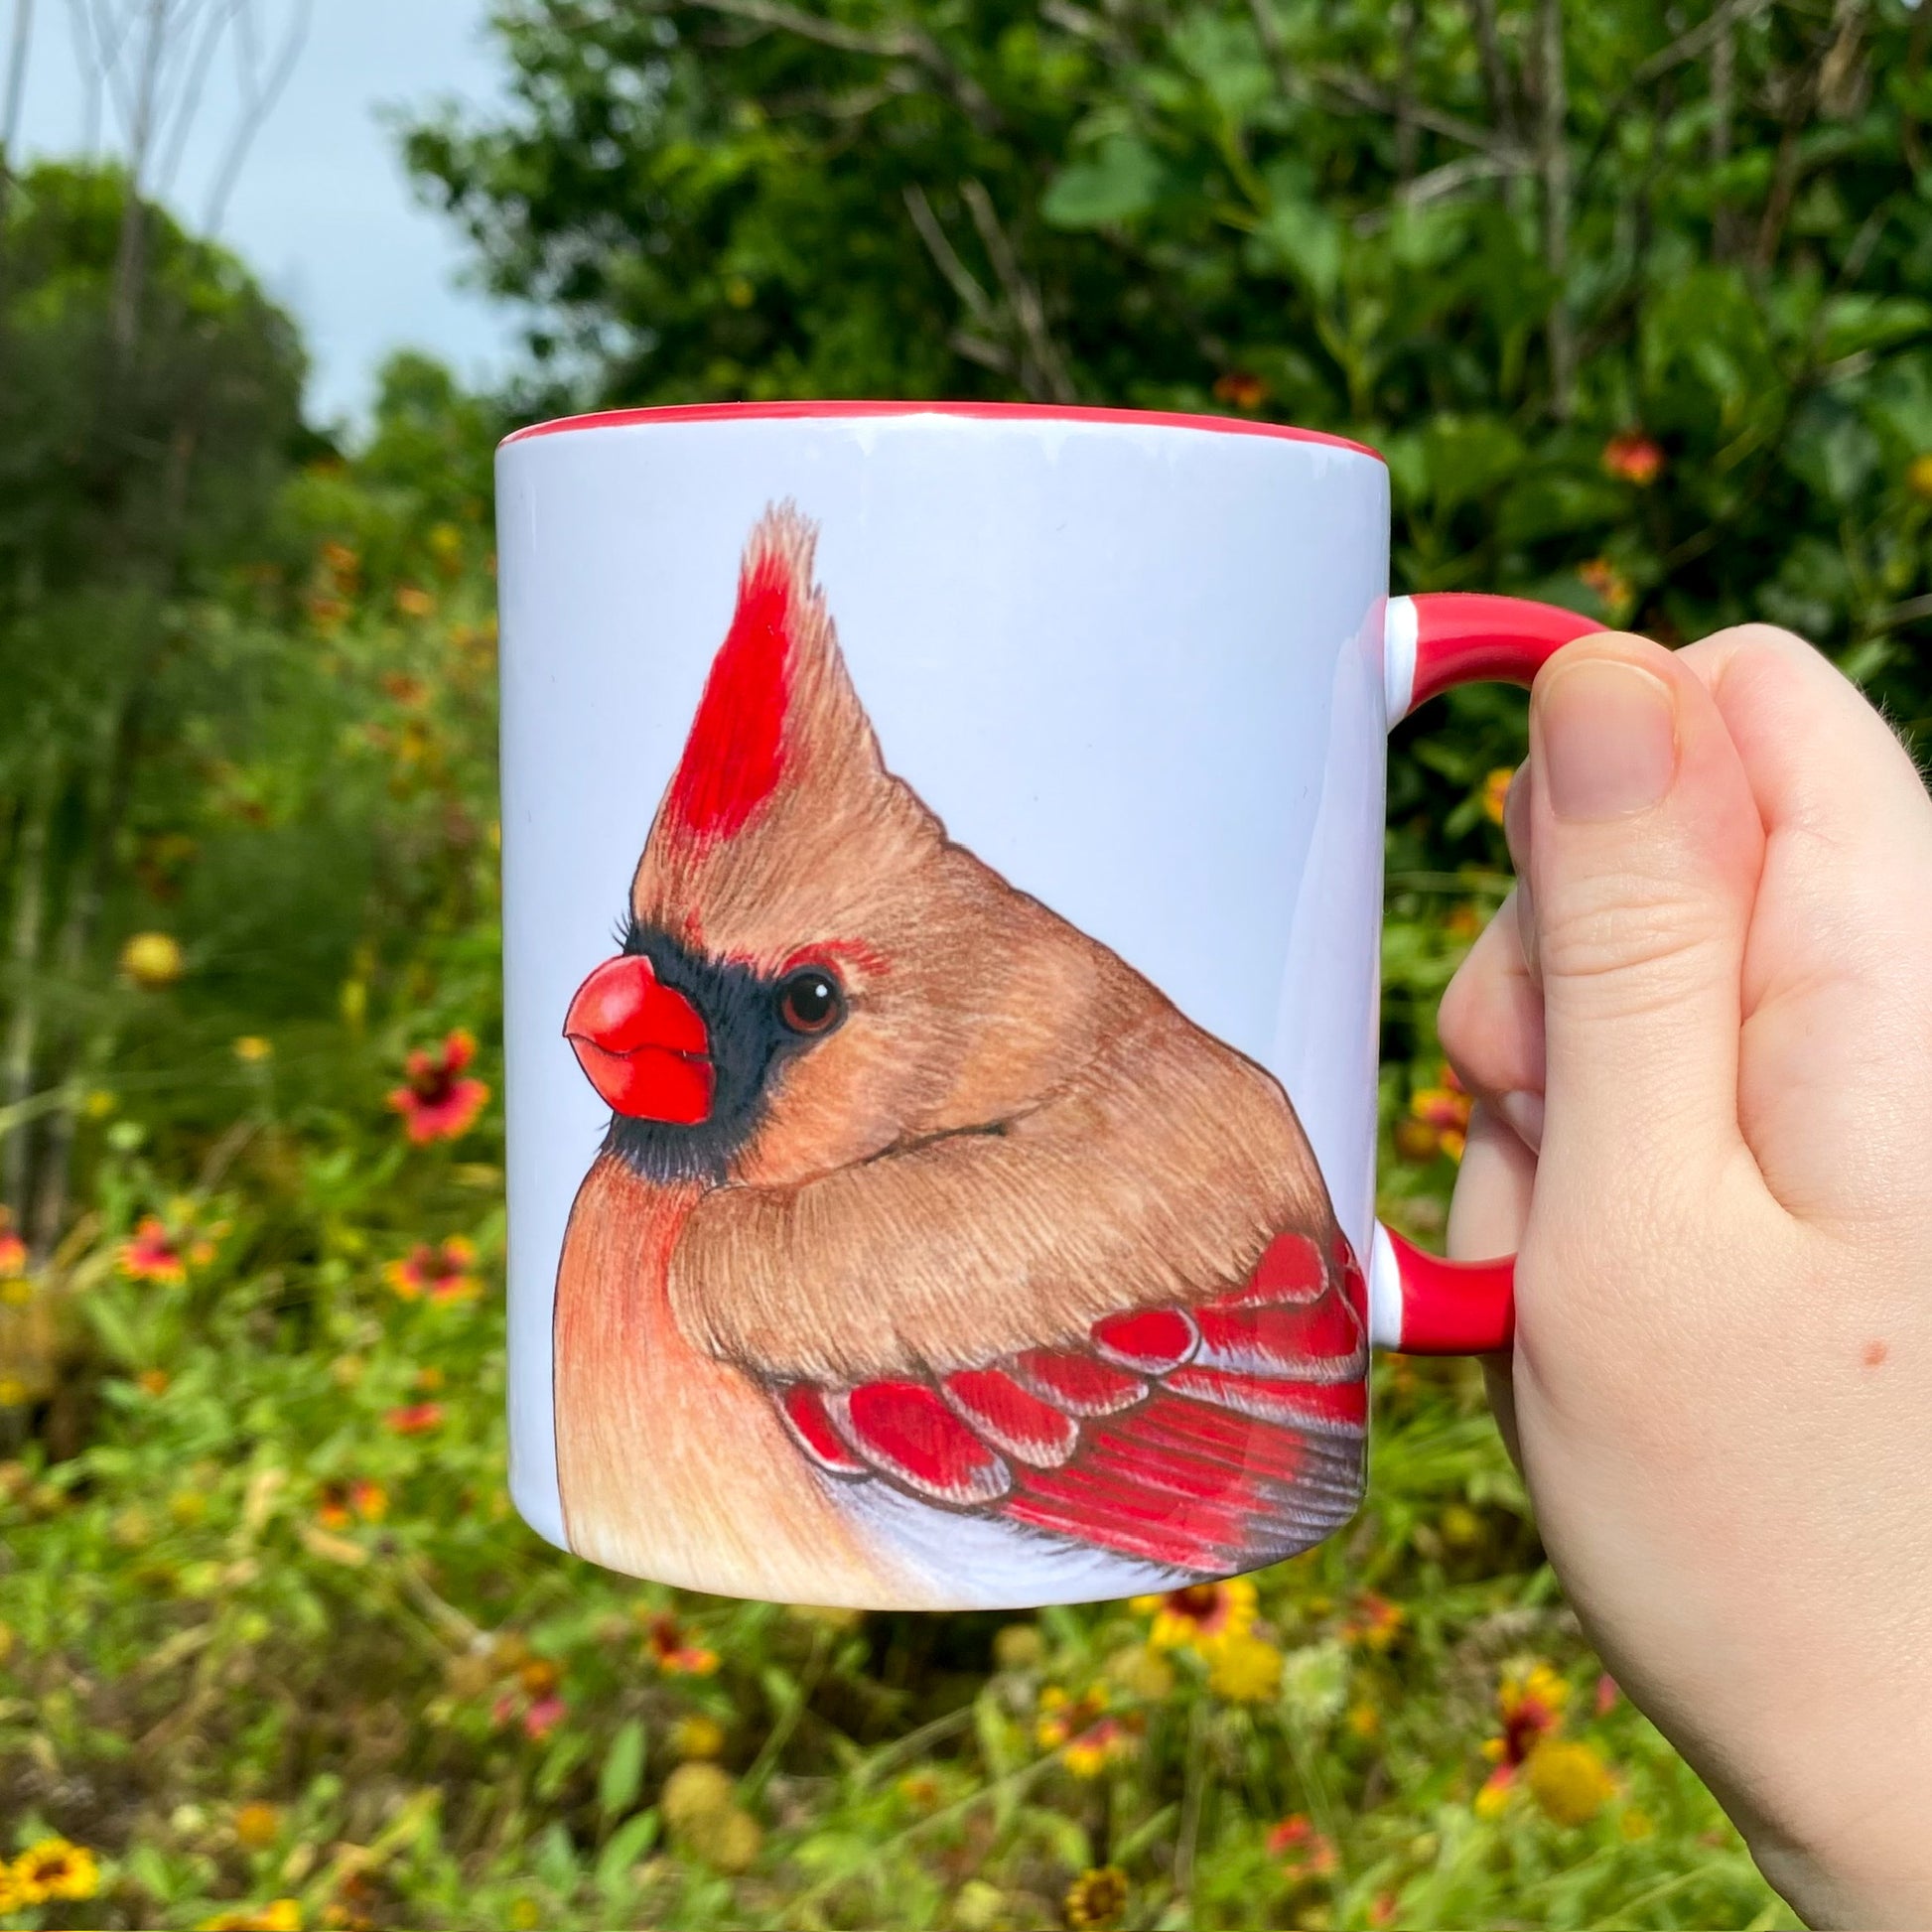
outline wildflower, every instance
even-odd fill
[[[1491,769],[1485,776],[1481,794],[1484,815],[1493,823],[1499,826],[1504,823],[1506,799],[1514,776],[1513,767],[1500,766]]]
[[[1557,1728],[1570,1688],[1548,1663],[1537,1662],[1508,1669],[1498,1690],[1497,1706],[1503,1731],[1483,1744],[1483,1753],[1496,1765],[1474,1800],[1478,1816],[1494,1817],[1503,1809],[1519,1772],[1547,1736]]]
[[[487,1084],[463,1073],[475,1056],[476,1042],[469,1031],[458,1029],[449,1034],[439,1049],[413,1048],[405,1060],[406,1084],[388,1094],[389,1107],[404,1116],[409,1140],[417,1144],[461,1137],[473,1125],[490,1096]]]
[[[1269,1855],[1279,1861],[1289,1876],[1319,1878],[1331,1876],[1337,1867],[1337,1856],[1332,1841],[1315,1829],[1307,1815],[1296,1813],[1285,1818],[1269,1830],[1265,1843]]]
[[[1248,1632],[1224,1636],[1216,1643],[1210,1657],[1208,1687],[1215,1695],[1234,1703],[1258,1704],[1272,1701],[1280,1693],[1283,1665],[1282,1652],[1272,1643]]]
[[[1155,1650],[1186,1646],[1204,1654],[1217,1640],[1247,1632],[1255,1622],[1257,1597],[1254,1583],[1243,1577],[1229,1581],[1185,1587],[1160,1594],[1135,1597],[1131,1607],[1154,1616],[1148,1641]]]
[[[1406,1624],[1406,1613],[1399,1605],[1370,1590],[1359,1597],[1351,1614],[1343,1625],[1343,1636],[1374,1651],[1387,1652],[1394,1646]]]
[[[1441,1084],[1418,1089],[1412,1094],[1408,1116],[1424,1133],[1411,1132],[1411,1141],[1418,1149],[1428,1145],[1428,1137],[1433,1136],[1431,1151],[1445,1153],[1453,1161],[1460,1161],[1466,1140],[1466,1131],[1472,1103],[1451,1069],[1446,1065],[1442,1069]],[[1426,1153],[1412,1158],[1429,1158]]]
[[[33,1905],[52,1900],[83,1900],[93,1897],[99,1889],[99,1874],[93,1852],[57,1837],[38,1841],[12,1863],[11,1878],[24,1904]]]
[[[1665,456],[1661,446],[1639,428],[1617,433],[1608,439],[1602,450],[1602,466],[1611,476],[1645,488],[1657,480],[1664,466]]]
[[[14,1229],[12,1213],[6,1206],[0,1204],[0,1280],[18,1279],[26,1273],[28,1251],[25,1243]]]
[[[242,1805],[235,1813],[233,1826],[237,1842],[245,1848],[256,1851],[265,1850],[276,1844],[281,1834],[281,1815],[275,1806],[265,1802],[256,1801]]]
[[[1594,1715],[1599,1718],[1606,1716],[1619,1702],[1620,1692],[1615,1680],[1607,1673],[1601,1673],[1597,1679],[1593,1701]]]
[[[433,615],[436,605],[434,595],[411,584],[398,587],[395,596],[396,611],[406,618],[417,620],[425,619]]]
[[[187,1280],[188,1268],[180,1245],[160,1216],[148,1215],[138,1223],[131,1238],[121,1243],[117,1253],[117,1265],[122,1275],[130,1280],[168,1285],[179,1285]]]
[[[418,1391],[428,1394],[439,1392],[445,1384],[445,1372],[440,1366],[430,1365],[419,1370],[414,1377],[412,1386]]]
[[[399,671],[389,671],[380,679],[384,693],[405,710],[418,709],[427,703],[430,695],[430,688],[425,680],[413,674]]]
[[[1035,1738],[1042,1748],[1053,1749],[1063,1745],[1074,1733],[1102,1716],[1106,1711],[1109,1700],[1104,1690],[1097,1688],[1089,1690],[1076,1699],[1059,1687],[1048,1685],[1041,1690],[1038,1701],[1039,1716],[1035,1723]]]
[[[22,1895],[9,1865],[0,1864],[0,1917],[5,1917],[23,1909],[27,1902]]]
[[[233,1040],[231,1049],[236,1059],[247,1065],[259,1065],[270,1059],[274,1050],[272,1042],[264,1036],[250,1035],[239,1036]]]
[[[1379,1734],[1381,1727],[1380,1714],[1373,1705],[1359,1701],[1348,1709],[1344,1721],[1347,1729],[1352,1736],[1364,1741],[1371,1740]]]
[[[1547,1737],[1532,1749],[1522,1771],[1523,1783],[1540,1808],[1555,1822],[1571,1828],[1592,1820],[1615,1793],[1615,1783],[1606,1765],[1592,1746],[1580,1740]]]
[[[171,1377],[168,1371],[157,1367],[151,1367],[140,1372],[136,1378],[136,1385],[142,1393],[152,1398],[158,1398],[166,1393],[171,1384]]]
[[[321,1488],[317,1517],[325,1529],[336,1532],[348,1527],[355,1521],[370,1523],[381,1521],[387,1515],[388,1495],[383,1485],[365,1478],[356,1478],[346,1481],[327,1481]]]
[[[567,1716],[567,1706],[561,1698],[552,1695],[533,1704],[524,1713],[522,1723],[526,1735],[533,1741],[539,1741]]]
[[[386,1284],[402,1301],[413,1301],[426,1298],[435,1305],[448,1305],[472,1300],[481,1294],[481,1283],[475,1272],[476,1245],[465,1237],[452,1236],[437,1244],[417,1243],[405,1258],[386,1263],[382,1274]]]
[[[724,1726],[708,1715],[693,1713],[681,1718],[673,1727],[671,1737],[673,1751],[681,1761],[708,1760],[722,1755],[726,1741]]]
[[[928,1772],[906,1774],[898,1780],[897,1789],[900,1796],[915,1810],[929,1812],[937,1808],[942,1796],[942,1791],[938,1779]]]
[[[1464,1504],[1449,1504],[1444,1511],[1440,1523],[1443,1540],[1451,1549],[1466,1551],[1475,1549],[1483,1540],[1484,1528],[1481,1516]]]
[[[463,533],[457,525],[448,521],[443,521],[434,526],[428,534],[428,547],[441,573],[447,577],[460,574],[463,558]]]
[[[1095,1778],[1111,1764],[1132,1756],[1138,1748],[1139,1727],[1133,1721],[1107,1717],[1071,1737],[1062,1748],[1062,1761],[1074,1776],[1085,1779]]]
[[[321,557],[325,570],[342,585],[351,585],[359,575],[360,561],[358,554],[350,545],[333,539],[322,546]]]
[[[1128,1902],[1128,1881],[1119,1866],[1086,1869],[1069,1887],[1061,1904],[1065,1924],[1075,1932],[1088,1932],[1088,1928],[1106,1928],[1115,1925],[1124,1913]]]
[[[301,1932],[302,1914],[300,1902],[293,1898],[280,1898],[257,1910],[229,1912],[200,1922],[198,1932]]]
[[[1635,601],[1635,592],[1629,581],[1611,560],[1605,557],[1596,557],[1578,567],[1577,576],[1583,584],[1597,593],[1611,621],[1619,621],[1628,615]]]
[[[649,1617],[642,1652],[662,1672],[669,1675],[707,1676],[718,1670],[719,1658],[716,1651],[690,1641],[677,1619],[665,1612]]]
[[[128,983],[143,991],[160,990],[180,980],[185,972],[185,956],[179,942],[168,934],[156,930],[133,934],[124,944],[119,957],[120,972]]]
[[[394,1433],[405,1436],[415,1436],[432,1432],[442,1425],[446,1412],[443,1404],[433,1402],[425,1402],[399,1407],[388,1411],[384,1418],[385,1425]]]
[[[1243,411],[1258,411],[1269,399],[1272,391],[1265,379],[1249,371],[1230,370],[1223,373],[1214,383],[1212,392],[1216,399],[1230,404]]]
[[[1932,500],[1932,452],[1927,452],[1914,459],[1908,467],[1906,473],[1906,484],[1911,493],[1923,499]]]

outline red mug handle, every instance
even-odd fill
[[[1601,624],[1564,608],[1493,595],[1443,593],[1389,599],[1386,618],[1384,671],[1388,721],[1391,727],[1422,703],[1456,685],[1485,679],[1529,685],[1540,668],[1563,644],[1601,630]],[[1370,1271],[1370,1330],[1376,1345],[1413,1354],[1459,1355],[1505,1350],[1514,1338],[1513,1257],[1458,1263],[1432,1255],[1378,1223]]]

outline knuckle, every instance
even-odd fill
[[[1711,972],[1723,928],[1691,903],[1659,895],[1636,897],[1591,895],[1542,909],[1539,921],[1538,948],[1546,989],[1555,982],[1600,988],[1599,998],[1619,1012],[1632,1015],[1666,1010]]]

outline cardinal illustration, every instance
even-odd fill
[[[814,528],[787,504],[765,512],[743,554],[736,610],[633,877],[620,954],[593,969],[571,1003],[563,1032],[612,1120],[570,1213],[556,1288],[554,1396],[560,1494],[570,1546],[601,1564],[700,1587],[811,1602],[932,1606],[1089,1598],[1236,1573],[1291,1555],[1345,1521],[1359,1497],[1366,1423],[1364,1287],[1288,1097],[1269,1072],[1191,1023],[1148,979],[964,849],[882,756],[813,574]]]

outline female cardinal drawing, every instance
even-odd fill
[[[705,1588],[813,1602],[943,1607],[1096,1597],[1240,1572],[1306,1548],[1348,1517],[1360,1495],[1366,1415],[1364,1289],[1299,1121],[1274,1077],[1194,1025],[1134,969],[964,850],[882,757],[813,575],[814,528],[786,505],[766,512],[744,551],[736,611],[633,878],[621,954],[593,970],[571,1003],[564,1034],[613,1120],[572,1208],[556,1286],[554,1390],[560,1494],[571,1547],[604,1565]]]

